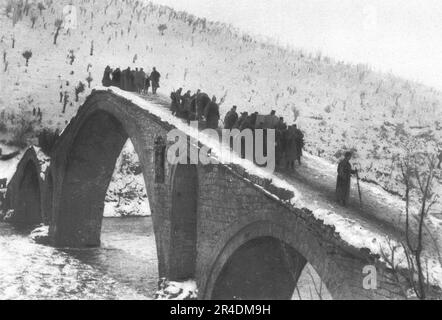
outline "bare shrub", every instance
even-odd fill
[[[22,109],[20,113],[15,116],[13,121],[12,126],[9,130],[11,133],[11,138],[9,141],[9,145],[18,147],[23,148],[27,146],[29,138],[34,137],[37,125],[37,121],[36,118],[33,118],[30,112],[27,112]]]

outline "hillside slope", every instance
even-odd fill
[[[199,88],[218,97],[227,97],[221,108],[223,114],[235,103],[241,111],[257,111],[268,114],[273,108],[290,123],[294,121],[294,110],[300,114],[296,122],[306,134],[306,150],[336,163],[343,150],[356,149],[356,159],[365,178],[371,180],[392,191],[400,192],[400,178],[396,159],[403,154],[403,148],[412,141],[415,149],[436,152],[441,136],[442,97],[440,92],[425,86],[388,75],[374,72],[364,65],[353,66],[322,56],[258,41],[227,25],[208,21],[162,6],[131,0],[82,0],[44,1],[45,9],[40,12],[35,4],[18,20],[7,10],[9,1],[2,0],[0,10],[0,50],[4,58],[0,64],[0,108],[12,113],[21,105],[29,110],[40,107],[43,112],[43,125],[62,129],[89,93],[85,79],[91,74],[91,87],[101,84],[102,73],[106,65],[113,67],[143,67],[148,71],[155,65],[162,75],[161,91],[166,93],[179,87],[195,91]],[[74,6],[79,25],[73,29],[62,28],[54,45],[55,21],[63,17],[63,8],[71,2]],[[86,91],[75,101],[75,87],[80,80],[86,84]],[[60,100],[60,93],[68,92],[66,112],[62,114],[63,104]],[[27,67],[22,52],[32,50],[32,56]],[[167,28],[162,35],[158,29],[159,24],[165,24]],[[36,20],[32,27],[32,15]]]

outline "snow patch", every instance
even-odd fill
[[[195,280],[190,280],[182,282],[169,281],[164,278],[160,279],[159,290],[156,292],[155,297],[156,300],[188,300],[197,299],[198,295],[198,291],[197,286]]]
[[[48,243],[49,239],[49,226],[45,225],[41,225],[35,229],[31,232],[29,237],[34,241],[37,243],[43,244]]]
[[[36,154],[37,160],[39,161],[40,169],[40,175],[43,181],[45,178],[45,174],[50,164],[51,160],[51,158],[43,152],[41,148],[37,146],[32,146]]]

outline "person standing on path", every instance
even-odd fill
[[[350,189],[351,175],[353,174],[357,174],[357,170],[353,170],[349,161],[352,157],[352,152],[346,152],[343,160],[341,160],[338,166],[337,173],[336,195],[338,203],[343,205],[343,207],[347,205],[350,193]]]

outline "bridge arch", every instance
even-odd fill
[[[202,299],[290,299],[300,276],[307,262],[311,264],[323,282],[333,299],[345,298],[345,273],[323,252],[315,252],[314,244],[307,241],[308,245],[302,245],[300,240],[306,234],[298,235],[296,230],[292,230],[286,225],[276,223],[271,220],[259,220],[251,223],[242,228],[226,232],[224,237],[225,243],[221,241],[212,259],[207,280],[203,287]]]
[[[17,204],[15,208],[14,220],[18,222],[24,222],[33,224],[37,224],[42,221],[41,202],[41,193],[39,172],[36,166],[32,161],[28,161],[24,170],[25,170],[22,178],[19,184],[18,191],[18,198],[21,199]]]
[[[169,277],[173,280],[186,280],[194,278],[196,266],[197,246],[197,228],[198,184],[198,177],[196,165],[184,164],[179,164],[173,167],[171,188],[172,187],[171,225],[170,264]]]
[[[64,160],[61,165],[57,163],[61,172],[61,182],[58,186],[59,191],[57,195],[55,212],[54,239],[55,244],[59,246],[84,247],[92,247],[100,245],[101,226],[103,215],[105,197],[115,166],[117,159],[121,152],[126,141],[130,138],[142,164],[143,153],[136,134],[137,130],[136,125],[128,119],[119,116],[115,109],[108,109],[98,105],[85,114],[71,134],[71,141],[58,156],[58,160]],[[146,183],[149,200],[153,197]],[[59,159],[61,154],[65,159]],[[146,181],[146,176],[143,169],[144,176]]]
[[[42,207],[43,189],[41,175],[41,167],[34,148],[30,147],[25,153],[17,166],[16,172],[12,178],[8,185],[6,197],[7,206],[11,209],[14,209],[14,214],[11,221],[17,223],[36,224],[41,223],[43,219],[42,212]]]
[[[62,133],[54,148],[52,159],[52,170],[54,182],[53,216],[49,231],[52,244],[59,247],[94,247],[100,245],[101,227],[106,192],[114,171],[116,162],[126,141],[130,139],[140,162],[150,207],[158,260],[158,276],[169,278],[170,267],[171,230],[172,225],[171,220],[172,208],[171,194],[172,190],[171,186],[173,166],[169,165],[162,153],[167,147],[167,133],[174,127],[160,118],[127,99],[108,91],[94,90]],[[182,274],[175,272],[174,276],[181,278]]]

